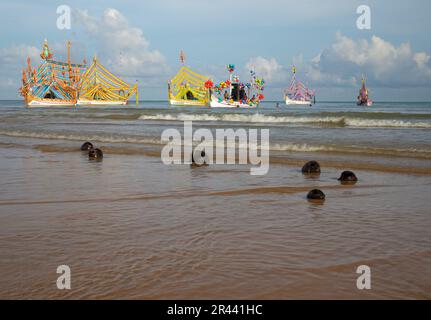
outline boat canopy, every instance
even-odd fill
[[[86,64],[76,64],[70,62],[70,52],[68,55],[68,62],[61,62],[52,59],[53,55],[48,46],[46,39],[40,56],[43,60],[37,69],[32,69],[30,57],[27,60],[27,67],[23,69],[22,76],[22,81],[21,94],[25,97],[29,94],[40,99],[53,99],[72,100],[76,98],[78,84],[86,69]],[[68,44],[68,48],[70,51],[70,41]]]
[[[107,70],[103,65],[99,63],[98,59],[95,56],[92,63],[83,76],[80,85],[80,99],[97,100],[122,101],[127,101],[134,93],[136,96],[137,101],[138,99],[138,86],[136,83],[133,87]]]
[[[177,100],[193,100],[198,101],[204,103],[209,101],[208,90],[205,85],[208,80],[208,78],[193,71],[189,67],[183,66],[175,76],[171,79],[170,84],[170,98]]]
[[[310,89],[310,88],[297,79],[296,74],[297,70],[295,66],[291,69],[293,74],[289,88],[285,91],[285,95],[290,99],[296,101],[312,101],[315,97],[315,91]]]

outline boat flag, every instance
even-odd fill
[[[186,58],[186,56],[183,50],[181,50],[180,53],[180,62],[184,65]]]

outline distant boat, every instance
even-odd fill
[[[171,105],[184,106],[209,106],[209,90],[205,87],[205,83],[209,80],[201,75],[196,73],[189,68],[185,66],[183,66],[176,75],[168,84],[168,91],[169,101]]]
[[[42,51],[40,55],[42,62],[37,69],[32,69],[30,57],[27,60],[27,66],[22,72],[22,86],[19,91],[24,98],[25,102],[28,107],[72,107],[82,105],[126,105],[130,96],[135,94],[138,102],[138,88],[137,83],[132,87],[119,78],[112,74],[94,58],[92,65],[87,68],[86,60],[81,64],[71,63],[71,42],[67,41],[67,62],[61,61],[53,60],[53,54],[48,45],[48,41],[45,40]]]
[[[362,77],[362,84],[361,88],[359,92],[359,96],[357,98],[357,105],[360,106],[367,106],[369,107],[373,105],[373,101],[369,98],[369,92],[366,86],[364,77]]]
[[[24,97],[25,102],[28,107],[46,107],[50,106],[57,107],[72,107],[76,105],[78,93],[79,82],[86,69],[86,64],[77,64],[71,63],[70,56],[70,50],[71,44],[69,40],[67,43],[67,62],[53,60],[53,54],[48,45],[48,41],[45,40],[42,51],[40,55],[42,62],[37,69],[32,69],[30,57],[27,60],[27,66],[22,72],[22,86],[19,93]]]
[[[310,89],[297,79],[296,74],[296,67],[292,68],[293,75],[291,81],[290,86],[285,92],[285,99],[286,105],[310,105],[315,104],[315,91]]]
[[[211,100],[210,104],[211,108],[239,108],[252,109],[257,107],[264,98],[263,92],[265,82],[263,78],[258,78],[253,70],[250,71],[250,81],[247,83],[242,83],[238,76],[234,76],[233,73],[235,70],[235,65],[229,64],[226,68],[230,74],[229,80],[224,81],[217,85],[207,86],[210,90],[211,94]]]
[[[182,50],[180,53],[180,61],[183,65],[176,75],[168,82],[168,90],[169,104],[177,106],[209,106],[210,95],[208,85],[213,84],[208,78],[193,71],[188,67],[184,65],[186,57]]]
[[[136,104],[138,104],[139,97],[138,96],[138,86],[137,82],[133,87],[118,77],[114,75],[101,64],[95,56],[92,65],[88,68],[82,77],[82,80],[79,85],[79,95],[77,105],[98,106],[121,105],[127,105],[129,99],[132,95],[136,95]]]

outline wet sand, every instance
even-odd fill
[[[388,161],[336,159],[323,154],[283,156],[274,154],[268,176],[250,176],[248,166],[218,165],[193,169],[188,166],[166,166],[161,163],[158,148],[149,145],[138,148],[118,148],[109,144],[101,144],[106,153],[103,162],[92,162],[78,150],[79,142],[62,143],[32,140],[27,143],[4,142],[0,146],[0,247],[0,298],[47,299],[59,298],[108,299],[219,299],[302,299],[307,298],[336,299],[431,299],[431,216],[427,197],[431,190],[429,161],[411,160],[390,165]],[[356,268],[363,264],[370,265],[372,272],[372,291],[359,291],[356,287]],[[72,291],[61,291],[56,288],[57,265],[69,265],[72,272]],[[323,169],[320,177],[306,178],[300,172],[302,162],[312,157],[321,161]],[[343,169],[354,169],[360,180],[355,186],[341,186],[337,179]],[[306,201],[307,191],[317,187],[327,194],[326,202],[319,204]]]

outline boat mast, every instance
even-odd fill
[[[71,87],[72,85],[72,75],[71,58],[71,53],[70,55],[71,47],[71,40],[67,41],[67,60],[69,75],[69,81]]]
[[[229,97],[231,97],[232,93],[232,87],[233,75],[231,71],[229,81],[230,81],[229,92]]]
[[[297,88],[296,71],[296,67],[294,66],[293,65],[292,70],[293,75],[292,78],[290,88],[291,99],[294,99],[294,101],[297,97]]]
[[[68,65],[71,66],[71,41],[67,41],[67,57]]]

